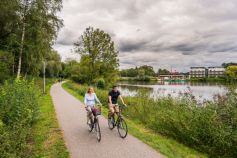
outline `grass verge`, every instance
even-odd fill
[[[39,119],[33,127],[34,145],[34,153],[35,153],[34,157],[37,158],[68,158],[69,154],[64,143],[62,131],[60,130],[56,116],[55,111],[50,93],[50,87],[52,86],[53,82],[52,80],[48,82],[47,89],[46,87],[47,92],[46,94],[41,96],[40,99],[39,103],[40,107],[40,117]]]
[[[198,152],[197,151],[186,146],[170,138],[168,138],[159,134],[155,132],[132,120],[126,119],[129,129],[129,133],[134,136],[136,137],[156,150],[170,158],[203,158],[208,156]],[[83,101],[83,96],[82,96],[75,91],[71,89],[70,88],[72,84],[77,84],[72,82],[71,82],[67,82],[62,85],[63,88],[75,97],[82,101]],[[107,117],[107,108],[103,107],[102,112],[103,116]],[[79,85],[74,86],[75,87]]]

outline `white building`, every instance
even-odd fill
[[[204,67],[191,67],[190,73],[189,73],[191,78],[203,78],[207,77],[207,69]]]
[[[208,77],[224,77],[225,73],[225,68],[221,67],[208,67]]]

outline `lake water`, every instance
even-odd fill
[[[137,94],[138,90],[145,90],[150,96],[155,98],[158,97],[167,96],[169,95],[173,97],[176,97],[183,94],[191,92],[195,97],[198,101],[211,100],[213,100],[213,96],[218,94],[223,95],[227,92],[227,90],[226,85],[225,85],[218,83],[207,83],[187,82],[132,82],[124,81],[118,83],[120,91],[121,91],[122,95],[129,96],[133,96]]]

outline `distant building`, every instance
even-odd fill
[[[213,77],[224,77],[225,73],[225,68],[221,67],[208,67],[208,77],[212,78]]]
[[[161,81],[172,80],[188,80],[189,79],[189,75],[187,74],[170,74],[168,75],[159,75],[159,77]]]
[[[190,70],[191,68],[189,75],[190,73],[190,77],[193,78],[203,78],[207,77],[207,72],[208,74],[207,68],[203,67],[191,67]]]

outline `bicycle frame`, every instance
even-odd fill
[[[115,112],[113,115],[114,117],[115,114],[119,117],[115,120],[114,118],[115,124],[116,127],[118,123],[118,121],[119,121],[123,118],[122,113],[123,108],[122,107],[122,106],[117,104],[114,106],[118,106],[119,108],[119,112]]]

